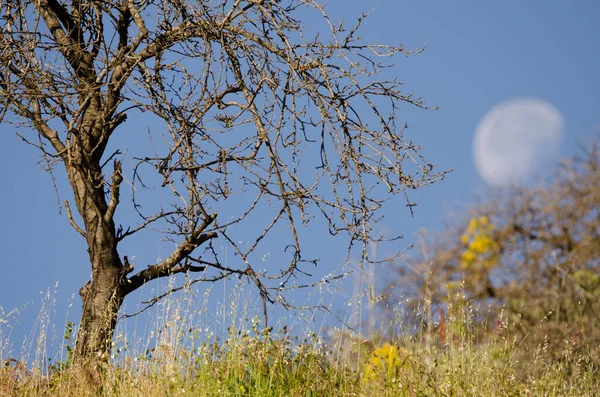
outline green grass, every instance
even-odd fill
[[[224,338],[219,339],[210,332],[200,331],[200,323],[206,319],[204,310],[193,310],[190,301],[173,299],[159,309],[157,323],[153,324],[148,341],[129,341],[124,335],[130,334],[121,328],[116,336],[114,354],[110,364],[85,375],[69,364],[72,327],[67,323],[65,328],[66,338],[62,341],[65,354],[50,366],[42,357],[38,365],[24,365],[29,361],[25,356],[20,360],[3,356],[0,371],[0,396],[339,396],[600,396],[600,385],[595,380],[600,375],[597,365],[598,347],[591,346],[574,351],[566,340],[561,360],[547,360],[543,353],[544,346],[526,352],[521,342],[508,335],[507,329],[479,330],[474,324],[474,309],[464,304],[447,319],[444,337],[437,329],[428,339],[420,336],[368,339],[340,331],[333,335],[320,335],[307,331],[305,336],[293,336],[285,326],[275,330],[262,330],[258,319],[228,307],[228,311],[239,313],[240,317],[232,320]],[[34,357],[44,356],[48,326],[39,328],[39,339],[29,342],[39,350]],[[0,346],[7,346],[7,333],[0,332]],[[7,331],[6,321],[3,317],[0,331]]]

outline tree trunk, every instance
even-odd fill
[[[74,192],[76,205],[85,225],[84,235],[86,239],[92,272],[92,280],[88,281],[80,290],[83,306],[80,324],[73,359],[75,364],[84,364],[88,361],[108,361],[115,327],[119,310],[126,294],[123,285],[126,273],[117,250],[118,241],[113,220],[114,211],[110,211],[106,200],[105,191],[106,184],[99,165],[88,157],[81,156],[66,168]]]
[[[74,362],[81,362],[98,359],[102,361],[109,361],[112,340],[119,310],[124,298],[120,285],[121,273],[119,268],[112,266],[107,266],[105,270],[98,273],[93,282],[86,283],[80,292],[83,302],[83,307],[74,355]]]

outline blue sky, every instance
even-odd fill
[[[381,0],[364,26],[363,35],[367,41],[388,44],[402,43],[409,49],[428,43],[424,54],[399,59],[391,73],[406,82],[406,90],[414,92],[439,110],[429,111],[407,108],[401,115],[410,125],[408,136],[424,147],[424,154],[440,169],[455,169],[444,181],[415,193],[412,198],[418,202],[414,219],[402,214],[402,224],[385,226],[407,236],[404,245],[409,244],[413,235],[422,227],[439,231],[448,212],[467,207],[474,194],[484,190],[486,185],[474,166],[472,148],[474,132],[482,117],[494,106],[514,98],[537,98],[554,106],[565,119],[564,134],[556,159],[573,154],[578,144],[588,142],[599,136],[600,116],[600,25],[593,19],[600,15],[600,3],[594,0],[564,1],[540,0],[466,1],[415,1]],[[37,163],[41,159],[35,149],[17,141],[12,127],[4,124],[0,126],[0,207],[4,212],[0,226],[1,273],[0,278],[0,306],[7,312],[14,308],[23,309],[11,340],[18,345],[22,337],[28,334],[38,313],[40,294],[59,282],[54,317],[57,324],[63,324],[68,309],[70,296],[74,295],[71,316],[76,320],[80,302],[76,292],[89,277],[86,248],[78,234],[70,228],[64,212],[60,215],[51,179]],[[334,20],[344,17],[347,21],[376,5],[375,1],[329,1],[328,11]],[[139,243],[134,249],[138,254],[161,255],[155,246],[145,247]],[[57,167],[56,176],[61,187],[65,187],[63,170]],[[344,296],[335,303],[343,304]]]

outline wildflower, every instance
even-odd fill
[[[472,267],[477,263],[485,269],[489,269],[497,263],[497,257],[499,249],[498,244],[494,241],[492,233],[495,228],[487,216],[482,216],[471,219],[465,233],[460,237],[461,243],[466,247],[461,256],[461,268],[465,270]]]
[[[398,348],[390,344],[385,344],[371,353],[371,356],[365,367],[364,374],[366,381],[382,375],[386,376],[394,373],[401,367],[400,358],[400,353]]]

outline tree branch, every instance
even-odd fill
[[[120,185],[123,180],[121,162],[115,159],[114,164],[114,169],[111,186],[111,199],[109,203],[108,207],[104,216],[104,221],[108,223],[113,217],[119,202]]]
[[[47,0],[48,5],[56,15],[62,24],[64,26],[65,26],[70,36],[72,41],[81,44],[82,42],[82,37],[81,32],[78,26],[74,22],[71,16],[64,7],[55,0]]]
[[[195,230],[171,253],[167,259],[157,264],[150,266],[146,269],[139,272],[127,279],[125,294],[132,292],[147,282],[155,279],[168,276],[174,274],[192,270],[190,266],[183,266],[177,267],[181,262],[184,259],[203,243],[218,236],[216,232],[202,233],[216,218],[216,213],[213,213]]]
[[[66,34],[62,27],[56,12],[55,8],[52,7],[52,0],[40,0],[37,4],[40,14],[44,20],[48,29],[54,38],[61,52],[72,68],[78,77],[88,80],[93,80],[94,76],[93,68],[87,58],[85,53],[78,44],[72,40],[71,36]]]
[[[77,224],[74,220],[72,214],[68,200],[65,200],[64,203],[69,221],[71,225],[79,234],[85,238],[87,238],[86,234]]]

